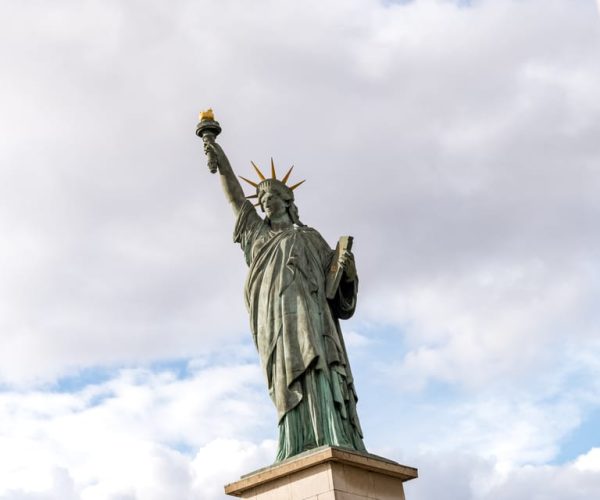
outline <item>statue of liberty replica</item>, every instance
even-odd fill
[[[350,237],[342,237],[334,251],[317,231],[301,223],[293,192],[304,181],[288,186],[293,167],[281,178],[277,178],[276,169],[272,159],[268,177],[252,162],[257,178],[256,182],[240,177],[254,189],[250,196],[246,196],[223,150],[214,140],[221,130],[212,111],[202,112],[196,132],[203,140],[210,170],[219,174],[225,195],[235,214],[234,242],[239,243],[249,269],[244,291],[253,339],[258,352],[270,395],[278,414],[279,437],[276,463],[300,453],[327,445],[366,453],[356,409],[357,397],[339,320],[351,318],[356,306],[358,282]]]

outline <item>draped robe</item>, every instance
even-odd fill
[[[338,319],[348,319],[355,310],[358,281],[343,279],[334,299],[328,300],[325,295],[326,279],[334,252],[316,230],[303,226],[292,226],[280,231],[273,231],[267,221],[261,219],[252,205],[246,201],[240,211],[234,233],[234,241],[240,243],[250,270],[245,285],[245,302],[249,313],[252,334],[267,382],[270,396],[277,410],[279,425],[279,444],[277,462],[309,449],[324,445],[340,446],[365,451],[356,408],[357,399],[347,354]]]

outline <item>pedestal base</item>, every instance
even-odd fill
[[[405,466],[378,456],[332,447],[323,447],[296,456],[281,463],[265,468],[244,476],[239,481],[225,486],[225,493],[245,499],[256,500],[405,500],[402,482],[419,477],[417,469]]]

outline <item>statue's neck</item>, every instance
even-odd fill
[[[269,219],[269,223],[272,230],[276,231],[280,231],[288,228],[292,226],[293,222],[289,216],[290,215],[286,213],[279,217],[275,218]]]

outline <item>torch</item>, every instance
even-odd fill
[[[205,146],[205,151],[207,155],[208,161],[207,161],[209,169],[211,173],[216,173],[218,164],[214,153],[212,149],[206,148],[207,145],[214,144],[216,136],[220,134],[221,130],[220,124],[214,119],[214,114],[211,108],[202,112],[199,114],[199,122],[196,129],[196,135],[202,138]]]

